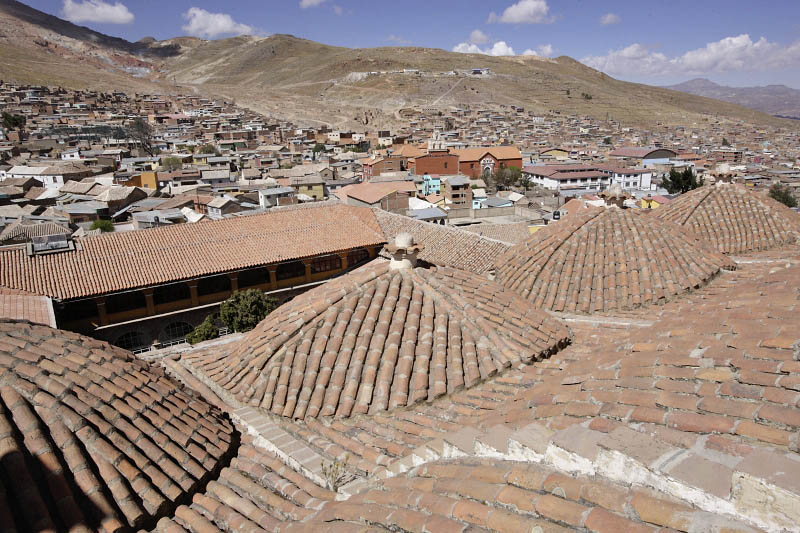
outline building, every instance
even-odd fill
[[[385,155],[387,156],[374,156],[360,160],[363,171],[363,177],[364,181],[370,181],[373,177],[377,177],[384,173],[395,172],[404,172],[408,169],[407,158],[403,156]]]
[[[603,190],[609,186],[611,182],[610,173],[596,166],[577,164],[564,164],[560,165],[547,165],[527,166],[522,169],[523,175],[529,178],[532,183],[550,190],[580,189],[585,190]]]
[[[737,149],[726,147],[711,150],[709,157],[710,159],[716,162],[722,162],[736,164],[741,164],[744,160],[744,151]]]
[[[422,194],[423,196],[436,195],[441,194],[441,179],[439,175],[433,175],[425,174],[423,177],[423,189]]]
[[[413,181],[402,181],[370,182],[345,186],[335,191],[335,195],[348,205],[379,208],[386,211],[404,214],[409,207],[409,199],[416,196],[416,187]]]
[[[311,198],[315,201],[321,201],[325,199],[325,180],[321,175],[315,174],[292,177],[289,178],[289,184],[295,191],[297,195],[305,195]]]
[[[664,148],[652,147],[623,147],[612,151],[608,155],[610,159],[618,161],[626,162],[633,166],[648,168],[654,165],[665,165],[679,154],[673,150]]]
[[[281,298],[296,293],[298,287],[314,285],[375,255],[385,239],[376,226],[365,225],[364,218],[372,215],[368,209],[339,205],[273,211],[265,214],[229,218],[197,224],[176,224],[143,231],[105,234],[82,239],[79,246],[68,246],[39,253],[28,253],[24,245],[0,248],[0,286],[50,298],[59,328],[88,333],[130,349],[142,349],[154,344],[174,341],[179,330],[184,334],[198,324],[235,290],[255,288],[272,293]]]
[[[436,174],[452,174],[457,172],[459,167],[459,157],[455,154],[450,153],[446,150],[441,150],[429,151],[428,153],[412,158],[408,159],[408,170],[415,175]]]
[[[455,209],[464,208],[472,209],[472,191],[470,186],[469,179],[463,176],[450,176],[443,179],[444,187],[444,196],[447,207]]]
[[[292,187],[274,187],[266,189],[261,189],[258,191],[259,197],[259,203],[261,207],[265,209],[281,205],[291,205],[297,203],[295,189]]]
[[[522,154],[519,149],[513,146],[497,146],[486,148],[472,148],[451,150],[451,152],[459,157],[459,171],[460,173],[473,178],[489,175],[500,169],[510,167],[523,168]]]

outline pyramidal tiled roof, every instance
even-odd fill
[[[375,413],[432,399],[478,383],[515,363],[541,359],[567,342],[569,331],[557,320],[535,310],[521,298],[476,275],[447,267],[392,269],[389,262],[380,259],[297,298],[277,309],[227,353],[219,349],[185,355],[184,363],[244,404],[265,408],[275,414],[298,419],[321,416],[346,417],[362,413]]]
[[[739,184],[719,183],[714,185],[702,187],[681,195],[665,206],[657,209],[654,213],[660,218],[677,223],[709,242],[722,253],[737,254],[770,249],[795,242],[800,234],[800,215],[766,195],[757,193]]]
[[[537,232],[529,239],[511,248],[495,261],[496,278],[499,283],[532,301],[535,307],[556,311],[586,313],[631,309],[644,305],[662,302],[706,283],[723,268],[734,269],[734,264],[728,259],[687,235],[678,227],[636,210],[598,207],[578,210],[560,221]]]
[[[115,531],[150,526],[198,489],[220,465],[221,460],[235,451],[234,428],[217,410],[185,393],[177,384],[123,350],[80,335],[22,322],[0,322],[0,524],[3,530],[30,531]]]

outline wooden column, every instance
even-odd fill
[[[348,267],[348,257],[349,253],[347,252],[343,252],[338,254],[341,260],[341,269],[345,271]]]
[[[197,287],[199,282],[194,281],[188,283],[190,291],[191,301],[192,306],[195,307],[199,306],[199,299]]]
[[[305,267],[305,282],[310,283],[311,281],[311,262],[313,262],[309,259],[303,259],[302,261]]]
[[[231,285],[231,291],[232,293],[238,291],[238,273],[234,273],[236,274],[229,274]]]
[[[109,323],[106,310],[106,304],[105,297],[100,297],[95,300],[97,307],[100,324],[102,326],[108,325]]]
[[[144,289],[143,292],[145,298],[147,313],[149,316],[155,315],[154,300],[154,289]]]
[[[269,282],[271,290],[275,290],[278,288],[276,272],[277,272],[277,265],[272,265],[267,267],[269,272]]]

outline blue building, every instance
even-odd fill
[[[441,194],[441,178],[437,175],[433,175],[425,174],[423,177],[423,195],[426,196],[433,194]]]

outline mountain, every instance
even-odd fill
[[[660,88],[616,80],[568,57],[546,58],[533,56],[495,57],[416,47],[388,47],[353,49],[326,45],[288,35],[261,37],[245,36],[209,41],[192,37],[182,37],[161,41],[146,37],[134,43],[69,23],[13,0],[0,0],[0,79],[70,87],[165,93],[189,90],[211,96],[221,96],[268,115],[302,121],[315,121],[343,127],[391,127],[400,123],[404,108],[442,109],[469,104],[493,108],[515,104],[533,112],[555,111],[614,119],[627,124],[650,126],[681,124],[692,126],[720,118],[762,125],[781,125],[786,121],[733,104]],[[455,75],[454,71],[469,71],[474,68],[490,68],[488,76]],[[402,71],[420,70],[420,76]]]
[[[800,119],[800,90],[794,89],[784,85],[773,85],[749,87],[732,87],[720,85],[704,78],[697,78],[680,84],[666,87],[668,89],[720,100],[736,104],[776,116],[789,117]]]

